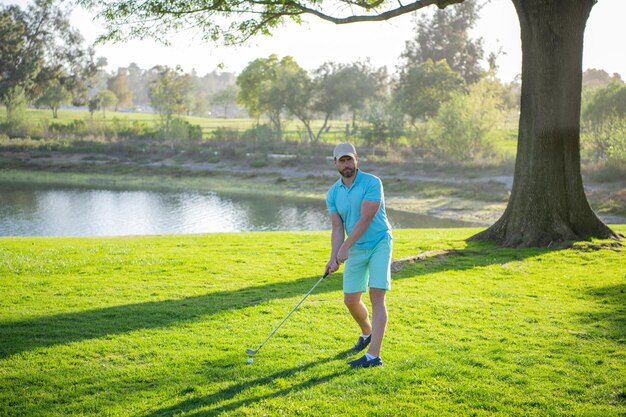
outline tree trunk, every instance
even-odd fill
[[[616,234],[599,219],[590,207],[584,191],[580,166],[580,122],[583,38],[587,19],[595,0],[512,0],[516,8],[521,28],[522,50],[522,91],[517,153],[512,191],[506,210],[500,219],[488,229],[474,236],[469,240],[490,240],[507,247],[545,246],[564,241],[592,238],[618,238]]]
[[[323,124],[320,129],[319,129],[317,134],[315,137],[315,142],[318,143],[319,143],[321,135],[325,130],[327,128],[328,122],[329,119],[331,115],[330,113],[326,113],[325,116]]]

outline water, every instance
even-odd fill
[[[313,201],[282,197],[249,196],[208,193],[149,191],[128,191],[74,188],[53,188],[42,186],[15,186],[0,183],[0,236],[98,236],[176,234],[280,230],[330,230],[330,221],[323,201]],[[389,218],[395,228],[430,227],[450,227],[463,226],[468,224],[425,216],[389,211]]]

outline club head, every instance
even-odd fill
[[[246,354],[251,355],[253,355],[257,353],[258,352],[258,348],[257,350],[247,349],[246,350]]]

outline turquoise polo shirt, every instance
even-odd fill
[[[361,214],[361,205],[364,200],[380,202],[380,206],[368,228],[354,246],[363,249],[373,249],[381,240],[387,236],[391,237],[391,227],[386,214],[382,182],[379,178],[373,175],[357,170],[354,182],[350,188],[346,187],[343,183],[341,178],[328,190],[326,197],[326,202],[329,213],[338,213],[343,221],[345,229],[348,235],[351,233]]]

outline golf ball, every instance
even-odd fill
[[[252,364],[253,363],[253,359],[252,358],[248,358],[247,363],[248,364]]]

